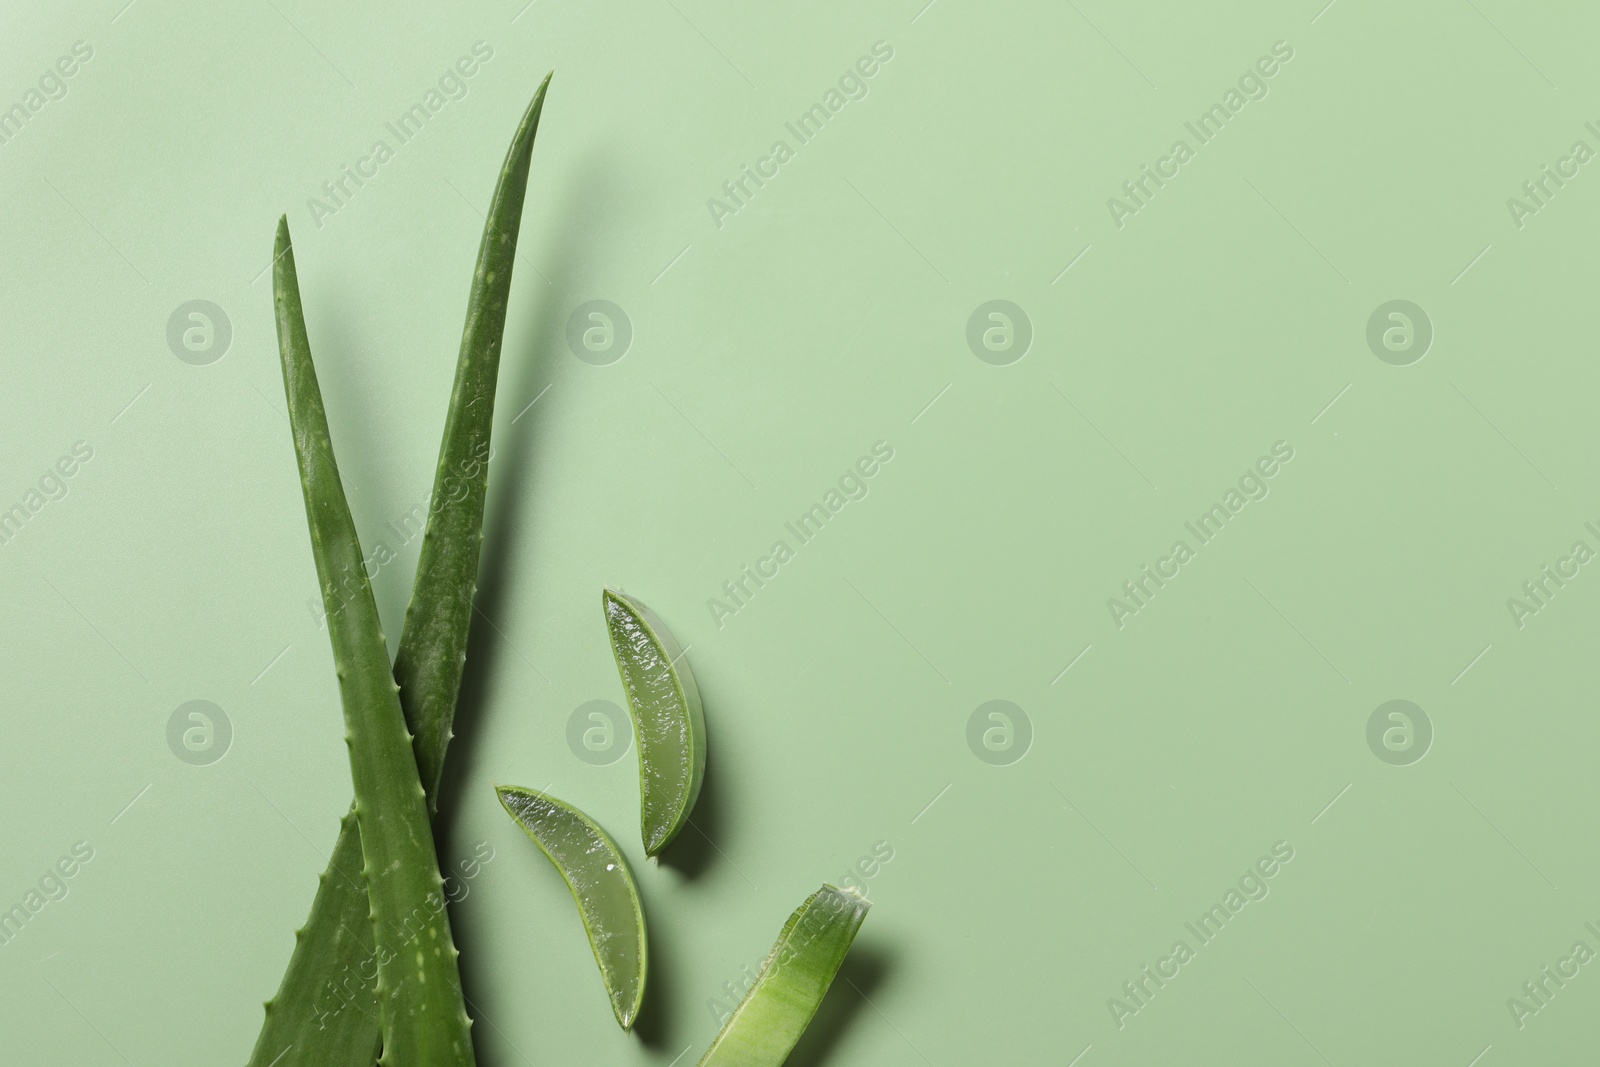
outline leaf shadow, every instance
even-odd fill
[[[509,613],[515,563],[530,554],[525,517],[538,487],[538,446],[547,433],[540,406],[524,410],[554,378],[570,291],[562,274],[548,279],[534,264],[570,264],[590,241],[578,226],[550,224],[541,247],[536,248],[528,225],[534,212],[525,207],[512,292],[532,301],[530,329],[526,344],[504,350],[496,396],[496,423],[475,607],[451,740],[437,795],[436,844],[441,856],[456,855],[456,815],[470,807],[469,790],[486,786],[480,777],[469,774],[482,741],[482,728],[504,656],[527,659],[498,629],[498,620]],[[613,195],[605,179],[606,161],[591,157],[553,198],[561,205],[557,220],[598,210]],[[473,1014],[486,1024],[474,1032],[478,1064],[526,1062],[501,1029],[474,1007]],[[483,956],[466,944],[459,962],[465,995],[482,1004],[493,978]],[[534,174],[530,180],[528,200],[541,195],[537,144]]]
[[[529,526],[524,520],[538,479],[537,445],[546,432],[539,406],[528,407],[541,393],[540,375],[552,382],[569,291],[556,280],[546,279],[531,263],[520,263],[528,237],[519,238],[519,288],[533,296],[532,328],[528,349],[515,353],[504,351],[496,402],[496,428],[474,614],[453,728],[454,733],[439,789],[438,807],[441,812],[458,812],[470,783],[462,770],[473,765],[501,658],[508,653],[539,671],[523,650],[512,647],[498,625],[509,612],[515,561],[530,554],[527,538],[515,535]],[[581,253],[586,240],[573,226],[556,231],[540,257],[547,263],[568,263]],[[604,188],[601,161],[590,159],[582,179],[571,184],[578,192],[561,200],[568,213],[584,214],[578,201]],[[531,180],[528,197],[538,195]]]
[[[689,1016],[683,991],[684,984],[678,962],[670,953],[659,951],[659,938],[646,934],[649,939],[648,959],[649,965],[644,999],[633,1027],[633,1033],[645,1047],[658,1051],[666,1051],[686,1038],[682,1037],[683,1023]]]
[[[701,789],[689,820],[677,836],[657,857],[659,864],[689,880],[698,879],[718,858],[731,863],[716,842],[726,824],[726,805],[721,778],[717,773],[712,755],[708,751]]]
[[[888,977],[892,965],[891,958],[886,951],[868,944],[858,944],[852,947],[816,1014],[785,1062],[786,1067],[824,1067],[841,1037],[857,1016],[870,1009],[868,1001]]]

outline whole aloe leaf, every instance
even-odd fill
[[[533,144],[550,79],[547,75],[531,101],[515,133],[498,177],[470,290],[468,312],[423,550],[395,666],[421,781],[432,803],[450,736],[475,591],[486,482],[486,444],[489,439],[506,306]],[[266,1004],[266,1016],[248,1067],[372,1067],[381,1044],[374,976],[376,952],[368,915],[368,894],[360,872],[361,840],[353,807],[342,823],[338,839],[276,996]]]
[[[341,693],[376,955],[376,990],[383,1043],[380,1063],[387,1067],[473,1067],[475,1061],[428,810],[376,606],[364,566],[363,553],[340,480],[309,345],[286,218],[280,218],[274,261],[274,300],[285,389],[311,537]]]
[[[433,805],[455,714],[471,622],[481,545],[492,418],[508,300],[534,138],[551,76],[547,76],[536,93],[508,151],[488,213],[470,293],[455,379],[436,471],[431,510],[421,549],[415,583],[393,669],[414,735],[420,775]]]

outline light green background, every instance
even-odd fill
[[[5,322],[3,509],[81,439],[95,456],[0,552],[6,735],[2,909],[80,840],[95,857],[0,953],[0,1043],[16,1064],[231,1064],[246,1058],[350,796],[340,713],[283,408],[266,277],[273,222],[287,211],[336,444],[356,518],[369,541],[427,496],[490,177],[537,79],[556,68],[537,148],[507,337],[480,608],[440,847],[452,863],[486,841],[496,853],[454,912],[482,1064],[692,1064],[717,1029],[706,1002],[761,959],[791,907],[885,840],[895,856],[869,883],[876,907],[797,1064],[1559,1064],[1596,1047],[1600,976],[1588,965],[1519,1030],[1505,1002],[1600,923],[1593,817],[1600,578],[1587,567],[1519,629],[1505,603],[1599,521],[1593,317],[1600,179],[1587,166],[1519,230],[1505,202],[1600,120],[1595,15],[1488,0],[1415,4],[967,4],[469,3],[448,14],[414,6],[100,0],[58,9],[5,7],[0,106],[9,106],[80,39],[95,55],[0,151],[0,321]],[[607,582],[644,597],[690,647],[711,733],[709,782],[697,819],[717,848],[687,844],[675,867],[642,861],[633,758],[594,768],[566,748],[567,716],[591,698],[621,699],[597,601]],[[549,787],[610,826],[635,864],[650,911],[653,989],[638,1036],[617,1032],[566,890],[493,801],[491,781]],[[1120,630],[1105,604],[1279,440],[1295,454],[1254,502]],[[894,460],[737,615],[715,626],[706,603],[880,439]],[[1119,230],[1105,203],[1281,39],[1295,54],[1221,134]],[[705,203],[880,40],[894,58],[720,230]],[[1106,1005],[1279,840],[1295,859],[1120,1030]],[[305,203],[480,40],[494,56],[344,208],[317,227]],[[1396,297],[1419,303],[1436,329],[1427,357],[1405,368],[1378,361],[1363,338],[1372,309]],[[1420,763],[1391,767],[1366,746],[1367,716],[1395,697],[1425,708],[1437,735]],[[566,349],[566,317],[591,298],[625,308],[635,339],[620,363],[592,367]],[[967,316],[995,297],[1025,308],[1036,336],[1021,362],[991,367],[966,347]],[[968,716],[997,697],[1023,707],[1035,732],[1025,759],[993,767],[967,748]],[[223,707],[235,733],[222,761],[192,767],[167,749],[167,718],[193,698]],[[191,298],[221,305],[234,335],[220,362],[190,366],[167,347],[167,317]],[[414,542],[374,580],[394,640],[416,562]]]

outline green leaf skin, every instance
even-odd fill
[[[379,1063],[386,1067],[473,1067],[475,1060],[429,815],[377,610],[363,564],[363,554],[338,473],[306,331],[286,217],[279,222],[274,262],[274,301],[285,388],[313,550],[342,699],[376,959],[376,991],[383,1044]]]
[[[872,904],[857,892],[824,885],[791,915],[753,985],[701,1061],[699,1067],[780,1067],[814,1016],[845,957]]]
[[[485,472],[459,467],[459,484],[445,481],[445,470],[457,470],[458,457],[473,457],[489,438],[505,305],[533,145],[550,76],[545,78],[521,119],[497,181],[469,297],[469,310],[436,481],[434,500],[395,667],[421,779],[432,801],[451,731],[469,625],[482,527]],[[270,1003],[248,1067],[373,1067],[381,1045],[373,966],[374,954],[365,884],[359,873],[361,843],[353,807],[341,826],[334,852],[275,998]],[[354,877],[338,877],[342,857],[350,857]]]
[[[541,83],[507,151],[488,213],[471,287],[456,374],[436,471],[431,509],[394,669],[407,719],[416,738],[416,757],[422,781],[433,804],[456,709],[476,592],[483,524],[493,410],[511,280],[534,140],[551,74]]]
[[[637,598],[605,588],[603,604],[610,639],[634,724],[640,763],[641,795],[641,832],[647,856],[654,857],[670,844],[688,820],[702,785],[706,755],[706,733],[700,696],[692,672],[679,646],[663,622]]]
[[[296,934],[296,943],[276,996],[266,1003],[265,1020],[247,1067],[373,1067],[380,1055],[382,1043],[375,986],[375,952],[366,885],[362,870],[362,840],[353,806],[343,819],[330,863],[320,880],[307,922]]]
[[[518,787],[497,787],[497,795],[508,813],[546,855],[561,874],[576,901],[618,1023],[626,1031],[632,1027],[644,995],[648,957],[645,921],[637,886],[620,850],[602,828],[579,810],[547,794]]]
[[[266,1067],[277,1059],[276,1067],[322,1063],[344,1067],[371,1067],[377,1061],[381,1041],[376,999],[371,979],[374,956],[371,926],[367,916],[367,894],[362,870],[361,839],[353,809],[341,821],[341,830],[327,870],[323,873],[307,924],[296,935],[295,948],[278,994],[266,1006],[266,1019],[249,1067]]]

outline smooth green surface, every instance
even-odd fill
[[[501,785],[495,791],[508,814],[532,839],[560,873],[576,902],[618,1024],[625,1030],[631,1029],[643,1000],[648,974],[648,941],[642,904],[634,878],[616,844],[597,823],[569,804],[535,790]]]
[[[1506,602],[1600,523],[1592,345],[1600,176],[1592,162],[1516,230],[1505,202],[1600,122],[1599,14],[1587,6],[1468,3],[966,4],[667,4],[233,5],[10,5],[0,37],[0,102],[10,105],[81,38],[96,54],[0,153],[1,507],[19,502],[80,439],[94,454],[0,551],[6,722],[0,909],[17,905],[79,840],[95,855],[0,953],[4,1055],[28,1063],[239,1065],[246,1059],[351,799],[340,711],[280,392],[263,224],[287,210],[341,471],[362,543],[394,550],[372,580],[387,635],[398,641],[420,547],[405,517],[428,503],[490,182],[537,80],[557,69],[538,138],[507,323],[477,617],[435,832],[465,896],[450,908],[483,1067],[693,1064],[787,913],[888,841],[895,857],[864,881],[875,910],[792,1061],[818,1067],[957,1067],[1000,1060],[1091,1067],[1205,1063],[1327,1067],[1377,1063],[1517,1067],[1586,1062],[1596,1046],[1600,980],[1590,963],[1519,1030],[1505,1003],[1596,926],[1600,575],[1590,563],[1518,630]],[[715,737],[695,824],[650,866],[637,837],[637,762],[594,592],[608,583],[642,595],[688,648]],[[555,877],[491,794],[496,780],[572,798],[615,834],[651,908],[651,989],[632,1037],[620,1034],[560,891],[553,915],[529,910],[531,888]],[[1269,487],[1119,631],[1105,605],[1281,439],[1296,451]],[[1120,231],[1106,203],[1281,38],[1296,57]],[[720,230],[705,203],[881,39],[894,58]],[[1384,364],[1366,346],[1367,317],[1395,297],[1420,303],[1436,326],[1432,351],[1408,368]],[[977,360],[964,334],[974,308],[999,297],[1025,308],[1035,331],[1027,356],[1004,368]],[[1426,759],[1393,767],[1367,748],[1368,717],[1397,697],[1424,707],[1436,730]],[[180,362],[164,335],[173,310],[202,297],[231,317],[232,346],[209,367]],[[596,367],[567,347],[566,320],[596,298],[625,309],[635,336],[622,360]],[[234,727],[228,754],[206,767],[176,759],[164,733],[177,707],[213,700]],[[1035,736],[1019,763],[985,764],[967,745],[968,719],[995,698],[1023,708]],[[1210,945],[1185,930],[1282,839],[1296,854]],[[406,145],[385,130],[481,39],[494,54]],[[1106,1003],[1183,937],[1197,957],[1118,1030]],[[618,705],[616,762],[589,764],[566,745],[569,718],[592,699]],[[306,202],[383,137],[396,155],[318,229]],[[877,471],[809,543],[785,530],[866,456]],[[723,590],[782,539],[794,556],[735,606]],[[485,842],[499,853],[468,882],[459,868]]]
[[[706,731],[700,695],[684,651],[664,624],[640,599],[606,588],[602,597],[607,630],[633,723],[640,773],[640,827],[646,855],[654,857],[670,844],[689,820],[702,788],[706,757]]]
[[[433,809],[455,710],[476,591],[491,428],[506,306],[534,138],[550,78],[544,78],[516,130],[497,178],[469,294],[467,317],[435,483],[415,583],[395,662],[395,673],[422,783]],[[305,925],[297,932],[294,952],[256,1042],[249,1067],[365,1067],[381,1044],[371,961],[374,957],[364,883],[347,875],[347,858],[361,854],[356,819],[346,816]]]
[[[862,895],[826,884],[791,914],[758,974],[756,980],[700,1062],[700,1067],[781,1067],[823,1001],[871,906]]]
[[[287,220],[280,218],[273,256],[273,293],[285,391],[312,546],[322,592],[344,718],[374,945],[375,992],[381,1029],[383,1067],[473,1067],[475,1059],[429,815],[375,603],[364,568],[363,553],[341,483],[310,347]]]

